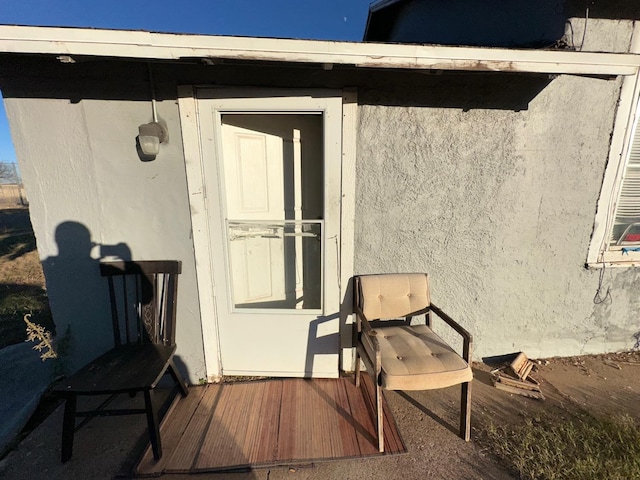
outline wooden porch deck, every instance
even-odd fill
[[[245,469],[263,466],[291,465],[321,460],[378,455],[375,432],[373,406],[374,397],[372,381],[364,374],[362,385],[358,390],[354,385],[352,378],[328,379],[284,379],[218,384],[190,388],[190,395],[173,403],[161,426],[163,456],[159,462],[154,461],[151,449],[147,448],[134,470],[135,475],[157,475],[163,473],[188,473]],[[385,401],[384,405],[385,455],[407,451]]]

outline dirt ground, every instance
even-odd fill
[[[459,407],[459,388],[422,392],[385,392],[386,396],[408,450],[406,454],[363,459],[333,461],[301,466],[287,466],[229,474],[200,474],[196,478],[211,479],[231,479],[306,480],[364,478],[393,479],[397,478],[474,479],[494,480],[519,478],[494,454],[484,435],[489,425],[502,426],[518,425],[527,417],[545,414],[560,419],[572,414],[586,411],[597,416],[607,417],[625,413],[640,422],[640,387],[637,381],[640,370],[640,352],[566,358],[555,358],[539,361],[538,371],[532,374],[539,381],[546,400],[542,401],[500,391],[491,385],[488,365],[474,364],[472,412],[472,441],[466,444],[456,435]],[[0,477],[12,480],[39,478],[44,471],[49,479],[81,478],[86,479],[108,479],[127,470],[145,429],[144,418],[127,417],[96,419],[76,434],[77,448],[71,461],[65,464],[59,463],[60,431],[63,410],[59,408],[24,439],[0,464]],[[161,477],[171,480],[195,478],[180,474]]]
[[[503,412],[503,418],[508,422],[516,422],[525,413],[531,414],[541,410],[552,414],[565,411],[586,411],[596,416],[605,418],[613,415],[626,414],[632,417],[636,422],[640,422],[640,384],[637,379],[640,374],[640,352],[625,352],[587,356],[556,358],[535,361],[537,369],[532,376],[538,380],[542,391],[546,399],[542,401],[512,395],[508,395],[520,411],[512,409]],[[489,367],[483,364],[477,364],[475,378],[484,385],[490,383]],[[497,422],[500,417],[489,398],[480,400],[489,414],[495,414]],[[503,397],[508,394],[496,391],[494,395]]]
[[[0,210],[0,348],[21,342],[26,339],[26,332],[23,318],[25,314],[31,314],[31,321],[41,325],[55,334],[55,329],[49,310],[42,267],[39,258],[27,208],[6,208]]]

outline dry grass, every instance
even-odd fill
[[[527,418],[517,427],[491,426],[486,430],[486,437],[491,449],[524,479],[565,480],[601,479],[622,480],[640,479],[640,431],[637,424],[627,415],[608,419],[600,419],[584,412],[565,417],[549,414],[536,418]]]
[[[0,209],[0,348],[27,340],[27,336],[23,318],[25,314],[31,314],[31,321],[46,328],[54,334],[55,330],[49,309],[48,300],[46,295],[43,272],[36,248],[35,239],[31,226],[27,209]]]

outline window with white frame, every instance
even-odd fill
[[[609,240],[609,249],[616,246],[624,247],[628,250],[633,247],[640,247],[640,134],[638,125],[640,125],[637,121],[628,153],[628,157],[617,200],[614,219]]]
[[[611,149],[600,198],[587,263],[592,266],[604,265],[627,266],[640,265],[640,122],[639,83],[635,77],[632,89],[630,79],[623,85],[611,143]]]

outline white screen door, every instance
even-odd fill
[[[253,375],[334,377],[338,375],[339,329],[339,287],[338,283],[341,141],[341,97],[333,95],[235,97],[221,90],[199,91],[198,109],[208,212],[210,217],[212,261],[220,358],[223,375]]]

